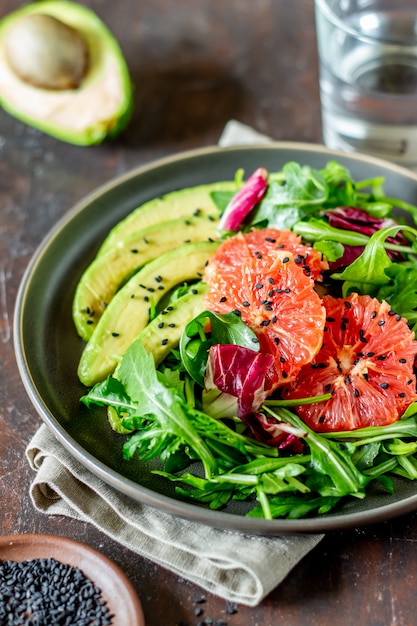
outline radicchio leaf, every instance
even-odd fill
[[[265,168],[260,167],[249,177],[244,185],[231,200],[227,206],[219,222],[219,230],[230,231],[234,231],[238,230],[248,213],[261,201],[265,194],[268,187],[268,173]]]
[[[232,344],[216,344],[210,347],[205,380],[205,391],[203,395],[204,409],[212,414],[214,410],[218,415],[220,403],[222,411],[221,416],[226,417],[237,416],[244,420],[246,416],[258,410],[267,397],[272,391],[271,378],[267,375],[274,366],[274,359],[272,355],[254,351],[245,347]],[[213,401],[213,397],[217,393],[217,399]]]
[[[330,225],[334,227],[361,233],[370,237],[374,233],[383,228],[396,225],[395,221],[389,218],[376,218],[363,209],[348,206],[350,207],[340,207],[328,210],[326,214]],[[350,265],[353,261],[361,255],[364,249],[364,246],[356,246],[344,245],[344,255],[333,262],[329,263],[330,269],[333,270]],[[407,243],[400,231],[395,237],[386,238],[389,243],[403,244]],[[400,261],[403,258],[399,252],[391,251],[386,252],[392,260]]]

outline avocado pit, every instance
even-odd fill
[[[78,89],[88,69],[88,49],[85,40],[78,31],[50,15],[38,13],[21,17],[10,29],[5,40],[5,56],[13,72],[23,81],[36,87],[52,90]]]

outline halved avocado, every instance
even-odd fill
[[[8,15],[0,21],[0,104],[10,114],[45,133],[72,144],[83,145],[97,144],[115,135],[125,127],[131,115],[133,104],[133,89],[127,66],[119,46],[113,35],[94,12],[81,5],[63,0],[42,0],[27,5]],[[87,53],[85,72],[77,87],[72,88],[45,88],[24,80],[13,68],[7,53],[15,26],[34,15],[51,17],[74,31],[85,44]],[[24,45],[24,39],[19,31],[17,46]]]

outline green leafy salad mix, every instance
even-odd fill
[[[245,181],[240,169],[232,186],[211,190],[216,237],[210,236],[210,255],[194,277],[183,278],[159,302],[155,291],[163,281],[163,273],[141,299],[146,303],[147,325],[125,348],[111,352],[112,372],[96,382],[81,400],[87,407],[102,406],[111,426],[123,440],[123,456],[134,464],[158,458],[160,467],[154,472],[174,483],[177,496],[218,510],[235,500],[247,501],[248,517],[292,519],[325,514],[352,498],[364,499],[371,492],[394,492],[395,476],[411,480],[417,479],[417,399],[414,363],[417,347],[414,335],[417,324],[417,206],[384,195],[384,178],[354,181],[344,166],[332,160],[321,171],[289,161],[279,172],[267,172],[262,166]],[[121,332],[109,327],[108,336],[118,342]],[[125,281],[132,285],[140,264]],[[190,302],[198,302],[190,312]]]

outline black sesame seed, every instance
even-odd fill
[[[387,389],[389,388],[389,384],[387,383],[380,383],[381,384],[379,386],[383,389]]]
[[[243,301],[242,304],[242,306],[247,307],[251,306],[249,305],[251,304],[247,301]]]
[[[155,277],[155,281],[159,283],[162,282],[163,279],[162,276],[159,275]]]
[[[265,326],[263,327],[269,326],[270,322],[270,320],[263,320],[260,324],[261,326]]]
[[[161,340],[161,345],[165,346],[166,345],[168,344],[168,340],[169,339],[165,338]]]
[[[268,281],[270,284],[275,284],[275,282],[274,278],[270,277],[269,276]]]
[[[370,358],[371,357],[375,356],[375,352],[368,352],[366,356]]]
[[[194,603],[201,604],[206,602],[206,600],[204,596],[200,596],[194,599]]]
[[[159,322],[158,324],[158,328],[162,329],[164,326],[164,322]]]
[[[222,303],[227,301],[227,297],[226,296],[222,296],[219,301],[220,302]]]
[[[169,322],[168,327],[173,328],[177,325],[174,323],[170,323]]]
[[[379,320],[377,324],[379,326],[383,326],[385,324],[385,320]]]
[[[114,331],[113,333],[112,331],[112,335],[113,337],[117,337],[121,334],[119,333]]]
[[[407,359],[405,358],[400,358],[399,361],[401,363],[406,363],[407,361]]]
[[[264,286],[260,283],[256,283],[255,286],[256,289],[260,289]]]
[[[0,623],[31,626],[45,626],[49,624],[86,625],[105,626],[111,624],[112,617],[102,597],[100,589],[76,567],[61,563],[52,558],[37,558],[21,562],[0,561]],[[7,616],[7,622],[2,620]]]
[[[290,261],[290,257],[287,257],[287,256],[283,258],[282,261],[284,263],[288,263]]]

